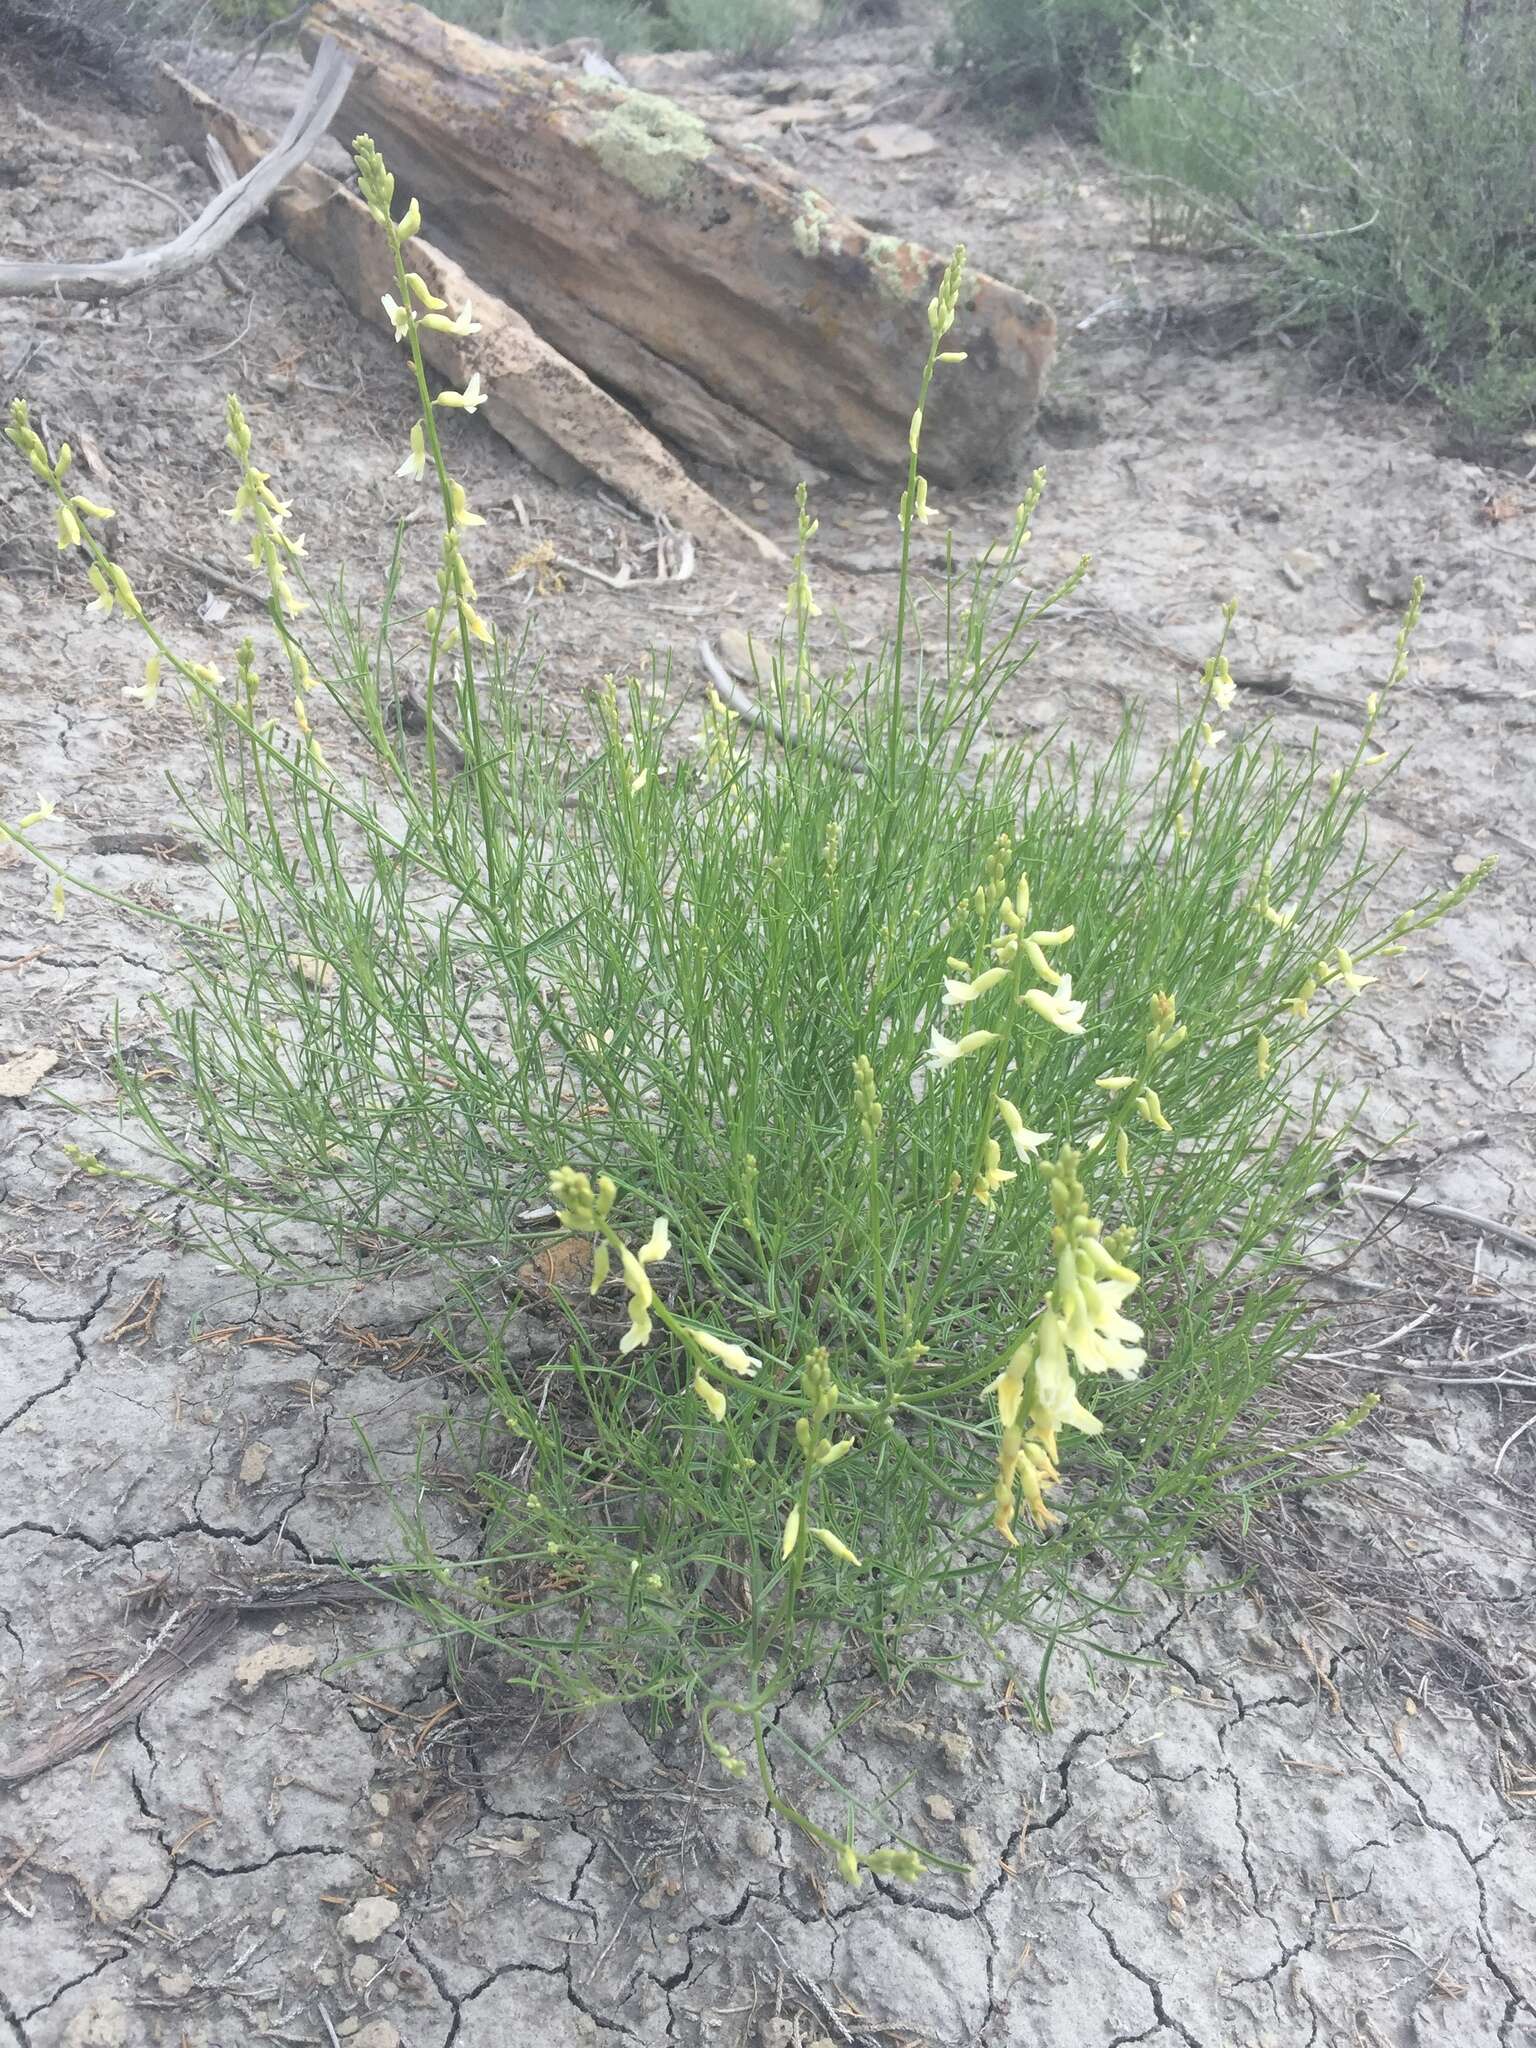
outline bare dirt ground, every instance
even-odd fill
[[[444,1655],[387,1602],[249,1611],[108,1740],[21,1785],[5,1774],[208,1595],[281,1597],[298,1567],[392,1556],[400,1501],[420,1502],[442,1545],[474,1546],[452,1427],[475,1403],[425,1341],[429,1288],[285,1290],[231,1277],[182,1240],[180,1210],[75,1169],[67,1140],[127,1159],[87,1118],[112,1106],[111,1011],[131,1045],[154,1042],[145,999],[173,990],[174,955],[151,925],[72,890],[61,924],[30,861],[0,854],[0,1058],[39,1045],[62,1055],[45,1089],[0,1105],[0,1788],[0,2036],[24,2048],[673,2044],[714,2048],[1120,2048],[1536,2044],[1533,1516],[1536,1263],[1508,1231],[1535,1232],[1536,489],[1515,472],[1437,456],[1434,420],[1330,385],[1319,363],[1275,344],[1243,348],[1239,277],[1148,250],[1104,163],[1054,137],[1007,145],[958,121],[913,29],[821,41],[770,74],[652,61],[643,80],[764,143],[853,210],[939,247],[963,235],[980,263],[1055,302],[1065,346],[1039,449],[1052,481],[1034,533],[1042,582],[1088,549],[1097,563],[1006,709],[1013,730],[1099,734],[1135,699],[1162,731],[1229,595],[1240,597],[1233,724],[1342,754],[1385,667],[1412,571],[1430,586],[1411,682],[1394,698],[1389,744],[1413,751],[1375,811],[1404,896],[1500,855],[1493,882],[1351,1011],[1332,1058],[1366,1102],[1373,1178],[1486,1222],[1354,1212],[1370,1243],[1317,1285],[1342,1322],[1283,1392],[1297,1419],[1326,1417],[1379,1390],[1352,1480],[1297,1498],[1246,1541],[1247,1586],[1208,1593],[1239,1561],[1215,1552],[1178,1602],[1151,1595],[1111,1633],[1120,1661],[1063,1652],[1049,1670],[1050,1730],[1028,1715],[1041,1653],[1028,1642],[960,1688],[877,1702],[833,1761],[973,1875],[846,1890],[745,1791],[719,1785],[688,1730],[657,1744],[617,1716],[554,1724],[484,1678],[450,1688]],[[411,496],[393,477],[409,414],[395,356],[256,227],[217,271],[111,308],[0,305],[0,379],[98,468],[136,584],[191,649],[223,663],[260,616],[226,526],[221,399],[237,388],[322,573],[347,565],[362,592]],[[139,658],[117,623],[88,619],[23,470],[0,467],[1,816],[55,799],[54,840],[80,876],[146,907],[213,900],[201,869],[102,835],[164,835],[199,751],[178,710],[125,701]],[[579,578],[542,597],[496,573],[541,540],[597,569],[637,561],[650,527],[532,474],[476,422],[458,420],[454,458],[485,514],[475,571],[501,625],[527,634],[551,700],[574,705],[598,673],[673,648],[673,689],[693,693],[698,632],[776,627],[783,593],[759,566],[709,559],[664,601]],[[103,95],[0,64],[0,243],[8,255],[100,255],[161,236],[206,196],[204,175]],[[889,619],[891,504],[830,482],[816,491],[826,624],[863,650]],[[811,1747],[864,1696],[854,1677],[789,1709]],[[783,537],[793,508],[748,477],[711,477],[728,503]],[[872,118],[931,130],[932,153],[886,161],[859,146]],[[962,548],[1003,524],[1016,487],[950,507]],[[258,112],[291,92],[291,59],[240,86]]]

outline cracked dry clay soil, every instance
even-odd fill
[[[701,1761],[690,1731],[651,1743],[619,1716],[552,1724],[481,1682],[450,1689],[443,1655],[384,1602],[252,1615],[88,1754],[0,1791],[0,2042],[24,2048],[678,2044],[678,2048],[1119,2048],[1536,2045],[1536,1869],[1527,1706],[1533,1666],[1531,1381],[1533,1260],[1499,1235],[1413,1215],[1318,1285],[1342,1324],[1287,1392],[1314,1419],[1381,1390],[1352,1481],[1286,1504],[1242,1555],[1211,1554],[1178,1602],[1150,1595],[1112,1631],[1118,1660],[1063,1651],[1049,1668],[1050,1732],[1022,1713],[1040,1664],[1027,1642],[958,1686],[874,1701],[847,1742],[829,1735],[868,1694],[857,1673],[789,1704],[791,1731],[973,1874],[850,1892]],[[1530,1232],[1536,863],[1536,493],[1517,476],[1435,453],[1433,421],[1331,388],[1317,363],[1273,349],[1225,352],[1221,275],[1146,249],[1105,165],[1048,135],[1017,149],[965,132],[916,163],[878,164],[850,145],[874,104],[922,108],[935,86],[916,30],[815,43],[802,72],[828,117],[778,138],[812,183],[896,232],[942,245],[963,231],[982,264],[1053,299],[1067,340],[1040,451],[1053,477],[1035,537],[1042,579],[1091,549],[1097,569],[1005,708],[1010,729],[1097,733],[1134,697],[1160,730],[1229,593],[1243,600],[1234,666],[1284,683],[1235,707],[1240,726],[1273,713],[1282,743],[1343,747],[1388,658],[1406,575],[1427,575],[1425,624],[1389,740],[1413,752],[1377,811],[1403,895],[1500,853],[1493,883],[1351,1013],[1331,1057],[1369,1095],[1363,1130],[1394,1145],[1375,1177]],[[77,892],[57,926],[30,862],[0,857],[0,1055],[43,1044],[62,1056],[46,1088],[0,1107],[0,1768],[123,1675],[187,1602],[257,1571],[392,1555],[398,1493],[419,1497],[442,1547],[473,1548],[450,1432],[474,1401],[429,1344],[430,1282],[283,1290],[228,1276],[182,1240],[178,1211],[76,1173],[62,1149],[111,1111],[110,1012],[147,1045],[144,999],[174,987],[175,956],[145,921]],[[221,396],[238,387],[318,563],[364,593],[408,492],[392,478],[406,416],[394,358],[258,227],[237,239],[227,267],[116,307],[0,306],[0,382],[31,394],[49,433],[95,451],[134,579],[188,648],[223,663],[259,617],[222,527]],[[84,614],[23,473],[0,468],[0,614],[6,657],[0,815],[56,799],[56,843],[80,875],[140,905],[212,906],[201,868],[100,842],[166,828],[169,771],[196,783],[198,753],[174,709],[146,718],[120,695],[138,671],[128,640]],[[692,690],[689,647],[700,628],[774,629],[782,594],[757,568],[711,558],[665,605],[584,582],[535,600],[494,573],[532,540],[609,569],[645,535],[594,494],[544,484],[476,422],[455,421],[454,459],[488,518],[475,563],[501,624],[528,631],[557,704],[654,643],[678,649],[673,687]],[[0,66],[6,253],[115,254],[203,203],[204,176],[93,85]],[[832,482],[818,489],[827,624],[865,650],[887,619],[889,505]],[[653,61],[646,79],[721,124],[762,122],[764,77]],[[709,480],[743,514],[784,534],[783,497],[730,475]],[[1008,492],[951,506],[962,547],[997,529]],[[259,114],[293,90],[282,58],[246,88]]]

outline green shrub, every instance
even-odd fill
[[[1433,391],[1475,428],[1511,430],[1536,420],[1536,12],[1521,0],[1317,0],[1231,0],[1200,33],[1163,39],[1130,88],[1101,98],[1101,134],[1149,195],[1156,232],[1239,246],[1257,253],[1275,319],[1339,335],[1357,366],[1402,388]]]
[[[714,50],[748,62],[760,63],[777,56],[804,24],[804,12],[790,0],[667,0],[667,15],[676,40],[682,47]]]
[[[72,493],[68,449],[49,450],[17,400],[8,437],[50,493],[61,548],[84,551],[96,604],[145,637],[144,716],[190,711],[208,742],[209,794],[183,798],[225,892],[217,915],[181,921],[186,984],[117,1067],[126,1119],[217,1251],[265,1275],[301,1270],[317,1239],[373,1275],[426,1265],[440,1287],[442,1339],[487,1398],[487,1424],[463,1437],[485,1512],[485,1550],[466,1566],[413,1537],[398,1580],[433,1632],[495,1645],[507,1678],[581,1705],[626,1701],[661,1718],[693,1707],[723,1769],[759,1771],[766,1797],[835,1853],[841,1870],[915,1874],[914,1847],[861,1848],[880,1815],[829,1830],[792,1805],[784,1783],[805,1765],[774,1726],[788,1688],[853,1645],[889,1680],[945,1664],[955,1627],[1031,1626],[1051,1638],[1094,1617],[1079,1573],[1170,1572],[1212,1518],[1256,1500],[1272,1467],[1239,1420],[1300,1342],[1294,1258],[1339,1132],[1327,1083],[1302,1084],[1336,1001],[1474,884],[1380,922],[1362,832],[1381,700],[1367,699],[1357,743],[1336,762],[1256,736],[1229,750],[1212,724],[1235,695],[1218,650],[1176,740],[1156,750],[1135,718],[1076,747],[999,745],[988,726],[1061,591],[1019,595],[1038,480],[1004,543],[920,604],[911,543],[931,511],[919,465],[924,412],[964,360],[943,347],[961,295],[959,254],[939,290],[910,438],[896,610],[879,658],[827,674],[816,664],[806,496],[781,648],[758,684],[765,724],[712,695],[697,748],[684,745],[666,676],[603,682],[585,718],[564,726],[481,615],[469,563],[477,521],[445,464],[437,420],[480,403],[479,383],[433,396],[420,351],[422,322],[470,328],[410,284],[388,173],[361,137],[361,187],[395,258],[398,327],[422,407],[401,470],[435,490],[443,524],[435,602],[408,611],[398,543],[382,608],[316,599],[237,400],[227,409],[240,519],[270,591],[268,630],[227,679],[176,652],[101,539],[112,512]],[[520,1268],[535,1251],[554,1297],[558,1354],[529,1362]],[[9,831],[69,898],[43,806]],[[400,711],[400,671],[418,678],[414,729]]]
[[[1145,0],[950,0],[950,29],[935,51],[939,62],[969,73],[981,97],[1022,125],[1048,120],[1080,102],[1092,83],[1125,79],[1135,46],[1156,16]]]

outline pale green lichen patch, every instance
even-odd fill
[[[708,131],[699,118],[661,97],[637,91],[624,92],[585,141],[605,170],[623,179],[646,197],[661,200],[674,196],[686,180],[691,166],[708,156],[712,146]]]
[[[922,252],[916,244],[886,235],[878,235],[870,237],[865,253],[871,271],[882,294],[896,300],[909,300],[919,292],[927,276],[927,266]]]
[[[822,227],[831,210],[827,202],[814,190],[808,189],[801,193],[797,212],[791,227],[792,237],[801,254],[809,260],[814,260],[820,253]]]

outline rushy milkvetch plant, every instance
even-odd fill
[[[1077,1566],[1090,1551],[1119,1575],[1174,1569],[1188,1543],[1271,1470],[1237,1420],[1298,1341],[1293,1255],[1335,1142],[1328,1084],[1300,1085],[1331,1007],[1474,883],[1374,922],[1362,814],[1388,692],[1404,673],[1412,621],[1343,761],[1223,738],[1235,686],[1218,648],[1186,731],[1154,756],[1133,716],[1088,758],[1056,738],[1024,749],[992,741],[987,724],[1057,596],[1021,587],[1038,475],[1005,543],[925,596],[917,587],[913,536],[936,515],[920,465],[924,413],[962,311],[963,251],[936,292],[900,507],[901,579],[888,645],[874,664],[827,675],[812,644],[811,518],[803,490],[782,647],[764,678],[772,719],[755,726],[713,692],[691,749],[662,673],[594,689],[591,732],[554,723],[483,610],[468,558],[482,522],[448,467],[438,419],[479,405],[480,385],[433,393],[421,331],[473,332],[472,310],[445,308],[407,267],[418,207],[395,219],[393,181],[368,138],[358,139],[359,184],[395,262],[388,309],[421,403],[399,474],[435,486],[442,527],[433,600],[413,615],[399,543],[375,613],[320,599],[237,399],[227,407],[235,505],[268,590],[268,645],[242,644],[232,681],[175,650],[104,541],[112,511],[71,492],[68,448],[51,453],[18,400],[7,435],[52,496],[60,548],[83,555],[94,606],[145,636],[142,714],[167,717],[173,692],[206,736],[210,793],[180,793],[225,885],[221,918],[183,918],[185,992],[155,1013],[169,1059],[119,1059],[124,1115],[225,1257],[295,1270],[319,1235],[374,1274],[424,1264],[441,1278],[443,1339],[488,1394],[489,1421],[466,1441],[484,1510],[484,1546],[471,1564],[439,1557],[409,1520],[398,1585],[438,1632],[498,1648],[506,1676],[576,1705],[623,1701],[662,1717],[697,1708],[709,1750],[735,1776],[739,1725],[769,1800],[833,1852],[844,1874],[916,1875],[916,1846],[860,1847],[860,1808],[784,1730],[779,1709],[805,1673],[842,1658],[890,1683],[952,1662],[957,1621],[990,1640],[1020,1621],[1049,1639],[1094,1618]],[[548,1364],[520,1349],[528,1248],[543,1247],[561,1343]],[[60,892],[81,887],[42,841],[47,804],[9,830]],[[833,1802],[830,1821],[790,1801],[786,1762]]]

